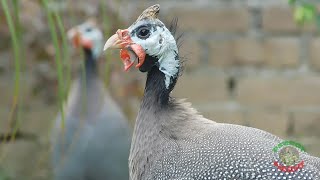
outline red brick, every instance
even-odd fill
[[[247,8],[231,8],[219,9],[201,8],[197,8],[174,8],[170,10],[170,16],[179,17],[179,24],[182,29],[190,31],[195,31],[203,33],[206,32],[244,32],[248,30],[249,26],[249,13]]]
[[[237,94],[236,100],[245,105],[256,106],[284,106],[289,107],[314,106],[318,106],[320,103],[320,76],[308,76],[287,78],[283,77],[271,77],[269,78],[256,76],[254,77],[250,77],[239,79],[238,83]]]

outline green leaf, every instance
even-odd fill
[[[302,24],[304,21],[304,8],[301,6],[297,7],[296,7],[294,11],[294,19],[297,23]]]
[[[304,13],[304,17],[305,21],[309,21],[313,20],[316,14],[316,7],[314,5],[310,4],[305,4],[303,5]]]
[[[305,3],[306,4],[304,4],[300,6],[295,7],[294,13],[294,17],[295,21],[299,24],[304,24],[304,23],[313,21],[315,17],[316,13],[316,9],[314,5]]]

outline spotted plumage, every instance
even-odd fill
[[[305,162],[305,167],[295,172],[283,172],[273,165],[275,158],[272,149],[279,143],[283,141],[279,138],[261,130],[237,125],[217,123],[207,119],[198,114],[191,106],[191,105],[180,100],[170,99],[169,103],[166,107],[159,105],[155,99],[144,99],[137,120],[134,139],[132,145],[130,158],[131,176],[132,179],[192,179],[235,179],[239,180],[256,179],[264,179],[268,180],[275,179],[320,179],[320,159],[304,153],[299,154]],[[141,132],[148,127],[148,132]]]
[[[179,76],[181,64],[178,52],[178,47],[173,35],[163,24],[159,19],[144,17],[139,19],[128,28],[129,34],[134,34],[122,49],[130,49],[131,45],[143,47],[144,52],[135,52],[137,56],[146,53],[144,63],[138,67],[141,72],[147,72],[147,77],[145,91],[135,125],[131,147],[129,160],[130,180],[208,180],[212,179],[239,180],[259,179],[272,180],[320,179],[320,159],[300,151],[300,158],[304,163],[304,167],[294,172],[283,172],[274,165],[276,159],[272,148],[284,140],[266,132],[258,129],[238,125],[219,123],[205,118],[183,100],[178,100],[170,96]],[[140,27],[149,27],[148,38],[139,38]],[[105,47],[111,47],[109,39]],[[112,40],[116,43],[117,38],[112,36]],[[159,7],[158,4],[150,8]],[[172,33],[177,29],[174,26]],[[156,31],[151,30],[156,26]],[[158,42],[163,39],[162,43]]]

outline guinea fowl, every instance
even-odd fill
[[[130,68],[135,60],[139,60],[136,67],[142,72],[147,72],[146,85],[143,98],[135,125],[129,159],[130,178],[134,180],[169,179],[181,180],[202,179],[206,180],[213,179],[320,179],[320,159],[309,155],[303,151],[299,152],[300,157],[304,164],[294,169],[282,169],[275,165],[273,148],[284,140],[258,129],[237,125],[218,123],[205,118],[197,113],[189,103],[170,97],[170,93],[173,89],[178,78],[181,66],[179,58],[177,43],[174,37],[175,25],[168,29],[157,17],[160,10],[160,5],[155,5],[146,9],[128,29],[120,30],[108,39],[103,49],[114,48],[121,49],[120,54],[126,70]],[[174,29],[171,33],[169,29]]]
[[[118,106],[112,99],[108,92],[105,90],[103,81],[98,76],[98,71],[97,62],[102,50],[103,42],[101,31],[97,28],[93,22],[89,21],[77,26],[69,31],[68,35],[76,47],[83,48],[85,57],[84,63],[85,71],[84,73],[79,72],[78,78],[73,82],[71,90],[68,97],[67,103],[64,109],[65,115],[65,129],[62,128],[61,114],[57,118],[53,136],[53,163],[55,179],[60,180],[104,180],[108,179],[115,180],[126,180],[129,178],[128,167],[128,161],[132,131],[128,122]]]

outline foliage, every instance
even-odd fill
[[[317,10],[316,4],[311,2],[310,0],[288,0],[289,5],[291,5],[294,9],[294,21],[300,25],[304,25],[306,23],[316,23],[319,31],[320,29],[320,14]]]

